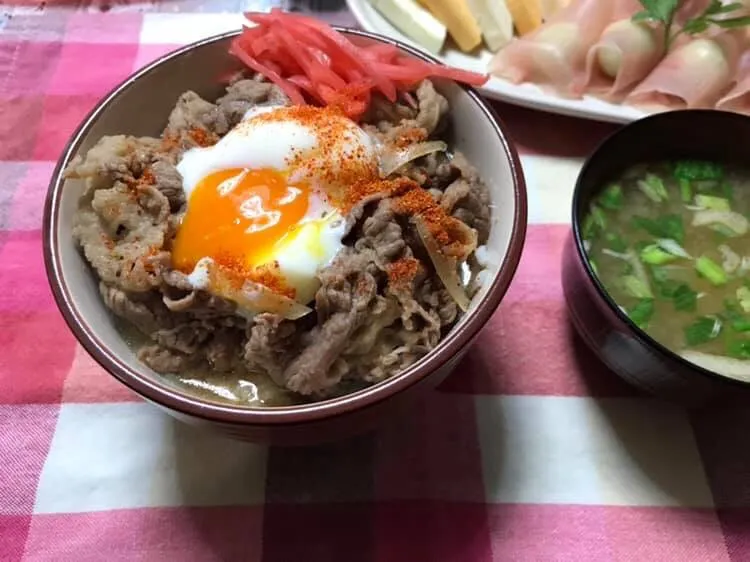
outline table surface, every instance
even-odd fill
[[[568,230],[569,198],[582,158],[614,127],[500,105],[496,107],[520,150],[529,187],[530,225],[522,264],[505,300],[461,366],[423,406],[399,426],[337,444],[305,449],[281,449],[234,442],[173,421],[114,382],[82,351],[57,311],[47,285],[41,257],[41,213],[48,179],[65,140],[102,94],[133,71],[176,46],[238,25],[236,11],[290,5],[276,0],[167,0],[142,4],[119,0],[80,3],[63,0],[5,5],[0,28],[0,560],[65,560],[464,561],[508,560],[571,561],[750,560],[750,449],[743,420],[750,421],[748,408],[695,413],[642,396],[618,380],[576,339],[566,318],[560,282],[560,250]],[[294,6],[342,24],[353,24],[350,14],[334,1]]]

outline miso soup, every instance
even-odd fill
[[[633,166],[603,188],[592,201],[581,225],[581,235],[593,270],[611,297],[635,324],[664,346],[696,364],[729,377],[750,381],[750,170],[701,161],[680,161]]]

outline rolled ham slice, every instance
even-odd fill
[[[589,49],[586,59],[586,72],[574,86],[574,90],[581,94],[585,92],[612,101],[618,101],[624,98],[633,86],[644,79],[656,66],[664,56],[664,35],[661,29],[651,24],[632,22],[632,14],[637,12],[639,3],[635,1],[623,2],[620,12],[615,15],[614,21],[606,27],[598,41]]]
[[[662,110],[696,108],[713,108],[730,85],[736,73],[740,56],[746,42],[745,30],[733,30],[700,37],[680,44],[673,49],[666,57],[626,99],[626,103],[652,110]]]
[[[565,97],[580,97],[580,92],[575,90],[574,84],[585,72],[586,56],[590,47],[596,42],[603,30],[611,21],[615,6],[620,0],[575,0],[534,32],[523,37],[514,39],[508,46],[496,54],[490,65],[490,73],[508,80],[514,83],[533,82],[545,89],[550,89],[559,95]]]
[[[614,14],[613,21],[604,30],[601,36],[588,52],[586,62],[586,72],[582,80],[573,87],[582,93],[587,93],[610,101],[619,102],[629,93],[630,89],[647,77],[664,56],[664,35],[662,27],[647,23],[637,23],[632,21],[632,15],[642,10],[642,4],[636,0],[622,1]],[[711,0],[683,0],[675,17],[675,25],[678,27],[690,19],[704,12],[710,4]],[[682,37],[675,46],[683,42]]]
[[[750,51],[746,50],[741,56],[738,65],[738,69],[735,84],[729,92],[723,97],[719,101],[716,106],[718,109],[750,114]]]

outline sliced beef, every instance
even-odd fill
[[[168,135],[176,135],[181,137],[188,133],[198,130],[215,135],[224,135],[230,130],[226,115],[214,104],[205,100],[194,92],[188,91],[180,96],[175,107],[170,115],[165,132]],[[194,137],[191,143],[196,144],[200,144]],[[184,139],[190,144],[190,139]]]
[[[415,119],[417,115],[417,109],[402,103],[391,103],[380,95],[374,96],[366,114],[363,118],[363,122],[372,125],[376,131],[385,132],[400,124],[404,120],[410,121]]]
[[[297,349],[297,340],[298,336],[295,323],[284,320],[281,316],[273,314],[258,314],[254,319],[252,326],[248,328],[248,338],[244,350],[244,359],[249,371],[258,371],[268,374],[277,385],[284,387],[285,383],[284,371]]]
[[[373,276],[364,271],[351,276],[337,278],[332,285],[321,288],[322,292],[333,290],[339,293],[337,300],[339,304],[345,304],[348,308],[335,311],[321,324],[302,336],[301,340],[304,347],[301,352],[284,370],[283,376],[286,388],[303,395],[326,396],[345,374],[344,370],[331,368],[347,346],[353,334],[368,321],[370,304],[375,298],[377,291],[377,284]],[[341,293],[349,293],[349,299],[341,299]]]
[[[440,94],[435,89],[431,81],[425,79],[418,87],[416,93],[419,110],[415,119],[417,126],[426,129],[430,135],[435,132],[449,108],[447,100]]]
[[[371,216],[365,219],[362,229],[361,237],[355,242],[355,248],[360,251],[368,248],[374,250],[381,264],[389,263],[401,255],[406,247],[401,227],[395,218],[390,199],[384,199],[379,202],[375,211]]]
[[[100,282],[99,287],[100,294],[105,305],[116,315],[130,322],[142,332],[147,335],[159,329],[161,324],[160,319],[157,314],[153,309],[153,303],[143,302],[138,302],[125,292],[118,288],[108,285],[104,282]]]
[[[182,178],[175,166],[166,160],[158,160],[151,165],[149,169],[154,178],[154,187],[164,195],[169,201],[171,210],[175,212],[182,208],[185,203],[185,193],[182,184]]]
[[[206,346],[204,351],[206,360],[210,368],[217,371],[226,372],[235,372],[244,370],[244,366],[242,360],[242,353],[244,341],[244,336],[243,331],[234,329],[224,328],[216,331]]]
[[[444,152],[436,152],[416,160],[406,165],[398,171],[399,173],[407,176],[415,181],[425,188],[431,191],[435,190],[440,191],[444,190],[450,183],[460,176],[460,172],[456,168],[452,166],[450,157]]]
[[[199,359],[192,356],[186,355],[176,351],[168,349],[158,345],[146,345],[139,350],[137,355],[140,360],[156,372],[164,374],[170,374],[183,372],[195,367]]]
[[[364,117],[365,129],[371,136],[382,142],[388,142],[406,134],[413,129],[424,129],[428,136],[435,134],[443,124],[443,118],[448,110],[448,104],[446,99],[436,91],[431,81],[425,79],[418,87],[415,93],[417,105],[416,109],[403,104],[392,104],[375,96],[367,115]]]
[[[73,235],[81,246],[87,259],[96,271],[102,281],[127,291],[147,291],[161,284],[161,273],[169,264],[169,254],[162,250],[169,227],[168,217],[170,210],[168,199],[152,186],[130,186],[118,180],[112,188],[95,190],[90,198],[84,198],[75,219]]]
[[[452,215],[477,231],[479,244],[485,244],[488,238],[491,226],[491,214],[489,190],[479,176],[475,169],[460,152],[456,152],[451,162],[452,166],[460,173],[460,177],[445,189],[445,194],[441,202],[442,207],[453,214]]]
[[[161,140],[148,137],[135,137],[123,135],[102,137],[84,156],[78,155],[73,159],[65,171],[66,177],[86,180],[86,194],[98,189],[111,187],[116,180],[129,184],[134,183],[154,160],[161,149]]]
[[[233,83],[228,87],[225,95],[217,100],[218,108],[224,115],[228,124],[231,128],[241,121],[246,112],[253,107],[259,105],[289,105],[289,99],[277,86],[269,82],[251,79],[244,79]]]
[[[158,330],[152,334],[152,338],[163,347],[183,353],[187,355],[202,354],[202,347],[211,338],[211,331],[209,327],[198,321],[190,321],[173,327]]]

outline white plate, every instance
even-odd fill
[[[587,96],[580,100],[568,100],[544,93],[539,87],[529,84],[516,85],[502,79],[492,77],[485,85],[479,88],[486,97],[539,110],[571,116],[616,123],[628,123],[648,115],[644,111],[625,105],[612,104]],[[405,36],[388,22],[367,0],[347,0],[348,7],[364,30],[388,36],[425,51],[421,46]],[[468,55],[448,46],[441,53],[438,58],[448,65],[473,71],[486,72],[492,53],[485,49],[475,55]]]

